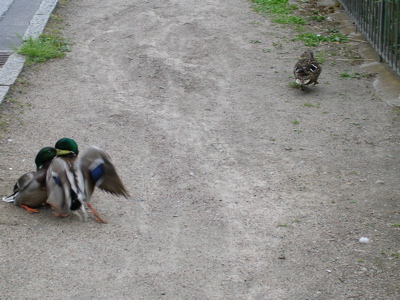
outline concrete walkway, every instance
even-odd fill
[[[24,39],[30,36],[36,37],[42,33],[48,21],[51,14],[59,0],[5,0],[0,7],[0,103],[2,102],[10,87],[15,81],[22,69],[25,61],[24,57],[13,52],[12,48],[21,44],[21,37]]]

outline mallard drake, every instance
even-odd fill
[[[46,183],[46,174],[49,167],[54,158],[58,155],[65,155],[70,153],[69,151],[56,149],[52,147],[45,147],[40,150],[36,156],[35,160],[35,164],[37,168],[36,172],[28,172],[21,176],[15,184],[13,190],[13,194],[2,199],[7,202],[14,202],[14,204],[25,209],[30,213],[39,212],[35,208],[40,206],[45,203],[47,198]]]
[[[102,150],[92,145],[80,158],[75,157],[79,154],[78,146],[75,141],[69,138],[64,138],[57,141],[56,145],[57,149],[67,150],[76,154],[76,156],[71,158],[65,156],[55,159],[50,166],[48,174],[47,187],[50,192],[48,202],[61,213],[65,210],[77,211],[80,207],[86,220],[86,212],[84,207],[82,201],[91,209],[97,220],[101,222],[106,223],[95,210],[89,202],[96,186],[106,192],[120,196],[129,197],[129,194],[117,173],[115,167],[112,163],[109,156]],[[78,202],[82,202],[80,206]]]
[[[65,217],[69,216],[65,212],[71,211],[81,217],[76,210],[81,209],[86,221],[86,211],[83,205],[84,195],[84,181],[82,173],[77,163],[79,151],[77,144],[71,139],[61,139],[55,144],[64,150],[69,152],[69,154],[62,157],[58,157],[53,160],[48,169],[46,181],[48,198],[46,203],[59,213],[53,214],[57,217]]]
[[[322,69],[319,63],[315,60],[313,50],[306,50],[302,55],[303,59],[300,59],[296,64],[294,68],[294,75],[296,83],[300,84],[301,91],[305,89],[302,86],[312,84],[318,84],[318,81],[317,81]]]

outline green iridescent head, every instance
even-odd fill
[[[51,162],[56,156],[58,156],[65,155],[70,153],[70,151],[67,151],[56,149],[52,147],[45,147],[40,150],[36,156],[35,161],[35,165],[36,163],[37,170],[41,169]]]
[[[79,153],[78,145],[77,144],[73,139],[67,138],[62,138],[56,142],[55,147],[57,149],[63,150],[67,150],[74,153],[76,155],[80,154]]]

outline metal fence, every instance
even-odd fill
[[[356,23],[368,40],[378,52],[382,60],[385,60],[400,76],[400,0],[339,0],[340,3],[353,18]]]

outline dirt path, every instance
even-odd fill
[[[359,66],[348,65],[348,61],[331,59],[325,62],[319,85],[304,92],[288,87],[293,66],[303,47],[289,39],[290,33],[250,10],[248,2],[240,0],[176,1],[83,0],[69,2],[59,9],[66,25],[62,33],[76,43],[66,58],[25,70],[9,101],[2,103],[2,113],[8,124],[1,137],[0,194],[7,195],[18,176],[34,168],[32,161],[38,150],[64,136],[74,137],[82,150],[94,144],[108,151],[132,195],[132,199],[123,199],[96,192],[92,203],[110,223],[101,226],[92,220],[84,224],[74,216],[64,219],[55,219],[48,208],[41,209],[39,214],[29,215],[21,209],[6,203],[0,203],[0,299],[361,299],[396,299],[400,298],[399,275],[400,250],[399,217],[399,117],[372,87],[373,78],[340,79],[341,72],[363,72]],[[360,244],[358,238],[368,236],[371,243]]]

